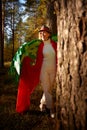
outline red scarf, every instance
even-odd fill
[[[39,46],[37,54],[36,63],[34,66],[31,66],[30,62],[33,61],[27,56],[25,57],[23,61],[22,66],[20,78],[18,88],[17,100],[16,107],[16,111],[19,113],[21,113],[28,110],[30,105],[30,96],[31,94],[39,83],[40,77],[40,73],[43,60],[43,49],[44,43],[42,42]],[[51,39],[51,43],[56,53],[56,57],[57,55],[57,44],[53,41]]]

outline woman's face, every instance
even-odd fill
[[[49,39],[50,35],[49,33],[45,31],[41,31],[40,33],[39,31],[39,36],[41,40],[45,41]]]

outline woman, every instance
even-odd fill
[[[16,107],[16,111],[20,113],[21,113],[29,109],[30,101],[30,95],[33,91],[34,89],[38,84],[40,81],[44,92],[42,98],[40,102],[40,110],[43,111],[44,107],[44,106],[50,110],[50,116],[53,117],[54,117],[53,108],[52,90],[52,89],[54,82],[56,74],[56,70],[57,52],[57,44],[53,41],[50,39],[51,35],[51,33],[50,29],[46,26],[42,26],[40,30],[39,29],[39,34],[40,38],[42,41],[39,46],[37,54],[36,62],[34,66],[31,66],[30,61],[31,63],[31,59],[28,56],[24,58],[22,65],[22,68],[20,78],[18,89],[17,102]]]
[[[39,32],[40,33],[40,37],[42,40],[44,45],[43,48],[43,61],[42,63],[40,76],[41,84],[42,87],[44,92],[42,98],[40,102],[41,102],[40,107],[41,111],[43,111],[45,107],[49,109],[50,111],[51,117],[54,117],[53,110],[53,105],[52,92],[52,88],[55,80],[56,72],[56,49],[57,47],[55,42],[54,42],[50,39],[51,35],[51,33],[48,27],[44,26],[43,25]]]

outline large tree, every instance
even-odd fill
[[[57,15],[57,19],[58,37],[58,59],[57,78],[57,121],[60,121],[60,129],[63,130],[86,130],[87,128],[87,0],[57,0],[55,4],[56,6],[55,5]]]

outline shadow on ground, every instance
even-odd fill
[[[56,130],[56,119],[51,119],[46,112],[42,113],[39,110],[39,102],[42,95],[42,90],[40,86],[38,86],[34,92],[31,97],[31,105],[29,111],[23,115],[16,113],[15,108],[16,101],[17,89],[17,84],[12,77],[8,75],[8,68],[3,68],[5,69],[0,70],[0,130]]]

